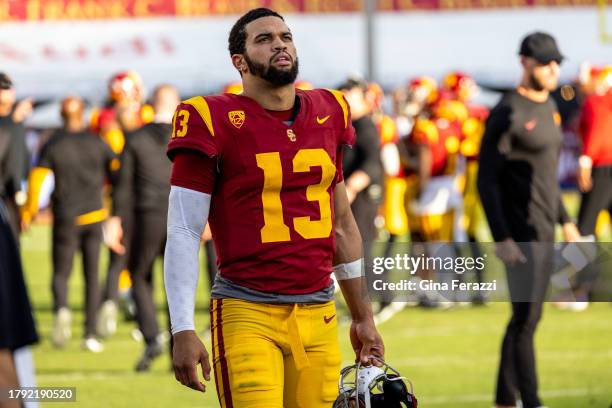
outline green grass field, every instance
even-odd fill
[[[136,374],[132,368],[144,347],[132,339],[130,333],[136,324],[132,322],[121,322],[117,335],[105,342],[106,350],[99,355],[81,351],[83,282],[78,258],[70,283],[70,303],[75,313],[72,341],[66,349],[56,351],[48,341],[52,323],[50,280],[49,228],[37,226],[22,237],[22,252],[28,284],[42,341],[34,350],[39,386],[72,386],[77,388],[77,403],[47,403],[42,406],[58,407],[218,407],[212,382],[204,395],[180,386],[170,371],[170,362],[167,355],[156,361],[150,373]],[[428,311],[412,308],[407,309],[379,327],[386,344],[388,361],[413,381],[421,407],[491,407],[501,338],[509,315],[509,304],[497,303],[480,308],[460,308],[444,311]],[[537,350],[541,392],[545,403],[551,408],[609,408],[612,403],[612,305],[599,303],[581,313],[563,312],[546,305],[543,320],[537,333]],[[206,289],[202,287],[198,290],[197,323],[203,329],[208,322]],[[163,307],[162,275],[158,264],[155,277],[158,308],[161,323],[165,325],[166,319]],[[348,364],[353,359],[347,337],[348,325],[340,325],[344,363]]]

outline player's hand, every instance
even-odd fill
[[[514,265],[518,263],[524,263],[527,261],[524,255],[517,244],[511,237],[505,240],[496,244],[496,254],[502,262],[508,265]]]
[[[197,372],[197,365],[201,364],[202,373],[206,381],[210,381],[210,374],[211,370],[208,353],[205,347],[199,338],[193,330],[186,330],[173,335],[174,344],[173,347],[173,367],[175,374],[175,378],[182,384],[197,391],[204,392],[206,388],[203,382],[200,383]]]
[[[375,326],[373,319],[370,317],[360,321],[353,320],[350,329],[350,339],[356,358],[361,364],[381,366],[384,359],[384,346],[383,341]]]
[[[593,169],[593,160],[588,156],[583,154],[578,160],[578,173],[576,176],[579,190],[584,193],[588,193],[593,187],[593,179],[592,175]]]
[[[114,252],[121,255],[125,253],[125,246],[121,243],[123,236],[123,231],[121,223],[121,217],[113,216],[106,221],[103,226],[103,235],[104,243]]]
[[[583,164],[580,165],[577,172],[577,183],[580,191],[584,193],[589,192],[592,188],[592,168],[586,160],[583,160]]]
[[[201,242],[206,242],[211,240],[212,238],[212,234],[209,223],[207,223],[201,236]]]
[[[573,242],[577,241],[581,239],[581,235],[576,225],[576,224],[570,222],[568,223],[563,224],[563,231],[565,238],[566,242]]]

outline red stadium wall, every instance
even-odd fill
[[[358,0],[197,0],[191,0],[0,0],[0,21],[80,20],[102,19],[144,18],[170,16],[185,17],[216,16],[242,13],[254,7],[269,7],[283,13],[312,13],[359,12],[362,8],[362,1]],[[378,11],[394,12],[428,10],[498,9],[503,8],[587,6],[595,6],[598,0],[378,0],[377,5]],[[612,4],[612,0],[608,0],[608,4]]]

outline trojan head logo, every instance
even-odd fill
[[[244,123],[245,119],[245,112],[241,110],[235,110],[237,111],[232,111],[228,112],[228,116],[231,123],[237,128],[241,128]]]
[[[295,142],[296,140],[296,136],[292,129],[287,129],[287,137],[288,137],[290,141]]]

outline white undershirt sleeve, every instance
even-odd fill
[[[210,207],[211,195],[173,185],[170,190],[167,229],[167,239],[164,260],[164,279],[167,299],[170,313],[171,327],[172,334],[187,330],[195,330],[194,317],[195,300],[199,274],[199,260],[200,238],[207,221]]]

